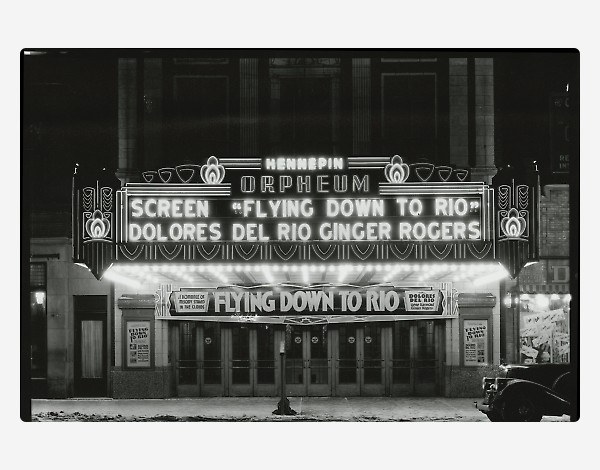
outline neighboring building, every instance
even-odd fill
[[[147,279],[132,286],[96,280],[86,267],[72,263],[71,210],[60,203],[48,208],[38,201],[31,214],[31,292],[32,374],[35,395],[51,397],[102,396],[139,398],[220,395],[277,395],[279,373],[278,344],[287,341],[287,393],[302,395],[410,395],[477,396],[480,392],[481,378],[505,359],[518,360],[519,318],[525,323],[526,314],[504,306],[505,292],[540,294],[539,284],[562,283],[555,290],[561,296],[568,292],[568,222],[568,186],[546,186],[540,200],[541,262],[525,268],[517,282],[492,281],[474,288],[475,274],[462,281],[449,271],[430,281],[419,279],[417,262],[402,280],[454,293],[458,314],[449,318],[302,326],[162,320],[156,316],[156,296],[165,277]],[[140,182],[144,171],[204,161],[210,154],[222,158],[257,158],[267,156],[402,156],[407,163],[423,162],[471,169],[470,181],[490,184],[497,171],[496,100],[499,77],[491,54],[414,53],[389,52],[362,57],[332,55],[313,57],[155,57],[114,58],[108,61],[115,73],[114,95],[116,130],[103,140],[118,141],[118,151],[94,166],[113,168],[122,184]],[[465,359],[465,327],[485,330],[476,346],[480,355],[472,362]],[[214,274],[221,283],[249,284],[270,279],[244,276],[243,268]],[[384,279],[384,273],[366,272],[366,263],[344,281],[362,285]],[[38,159],[44,150],[26,145],[26,158]],[[186,286],[186,277],[171,276],[170,285]],[[132,355],[131,348],[148,348],[149,356]],[[81,171],[91,171],[87,158],[81,157]],[[332,280],[316,272],[310,281]],[[111,115],[110,105],[99,103],[106,115]],[[131,332],[143,331],[141,341]],[[112,143],[99,148],[113,151]],[[547,270],[542,283],[538,273]],[[194,273],[194,282],[203,277]]]

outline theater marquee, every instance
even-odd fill
[[[381,262],[389,264],[501,262],[514,277],[525,263],[537,260],[537,182],[510,171],[500,171],[492,185],[469,181],[469,170],[420,162],[409,164],[398,155],[391,157],[323,157],[207,158],[199,164],[189,164],[143,172],[142,182],[122,184],[106,171],[96,174],[78,169],[73,180],[73,260],[88,266],[98,279],[111,265],[144,264],[213,265],[316,263],[331,264]],[[403,292],[398,297],[403,305],[392,314],[412,312],[433,315],[443,303],[444,296]],[[169,293],[170,305],[179,305],[178,309],[165,315],[184,315],[215,303],[214,293]],[[383,286],[390,298],[398,294],[395,286]],[[286,302],[286,294],[274,294],[274,302]],[[390,316],[390,310],[376,313]]]

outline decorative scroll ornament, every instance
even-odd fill
[[[102,212],[99,210],[95,210],[91,218],[88,219],[85,223],[85,230],[88,236],[93,239],[104,239],[108,237],[110,233],[110,229],[111,225],[108,219],[104,217]]]
[[[225,174],[225,168],[219,164],[218,160],[215,156],[211,156],[208,160],[206,164],[202,166],[200,171],[200,175],[202,179],[205,184],[219,184],[223,181]]]
[[[506,238],[511,240],[520,239],[524,232],[527,226],[527,223],[524,217],[521,217],[519,211],[513,208],[508,211],[508,215],[503,218],[500,223],[501,230]],[[527,211],[523,211],[524,214],[527,215]]]
[[[166,167],[155,170],[146,171],[141,174],[146,183],[159,183],[184,184],[203,183],[209,185],[219,185],[223,183],[226,171],[224,166],[220,164],[218,160],[215,156],[210,156],[205,165],[189,164],[184,164],[173,167]]]
[[[385,167],[384,172],[386,178],[389,183],[401,184],[405,182],[408,178],[410,171],[409,166],[405,164],[400,156],[396,155],[392,157],[392,158],[390,163]]]

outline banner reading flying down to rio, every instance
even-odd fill
[[[450,304],[450,286],[446,283],[441,283],[438,287],[416,289],[396,286],[389,284],[379,284],[360,286],[348,284],[316,284],[305,286],[284,283],[274,287],[270,285],[219,286],[208,288],[179,288],[163,292],[159,295],[163,308],[159,305],[157,309],[157,319],[191,319],[209,321],[248,321],[248,319],[258,322],[314,321],[313,317],[329,322],[339,322],[354,321],[359,317],[371,321],[390,321],[400,317],[413,316],[434,318],[453,314]]]

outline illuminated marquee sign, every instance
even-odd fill
[[[179,197],[142,194],[145,189],[139,188],[135,191],[124,191],[125,221],[119,242],[159,242],[163,243],[232,241],[236,242],[303,241],[478,241],[489,239],[489,232],[485,231],[482,194],[473,193],[462,197],[437,195],[425,189],[415,188],[410,197],[343,199],[239,199],[225,200],[190,197],[183,191]]]
[[[488,259],[493,256],[493,221],[490,216],[492,196],[486,184],[466,182],[467,171],[421,163],[408,166],[399,156],[390,157],[316,157],[245,159],[209,158],[205,165],[187,165],[143,173],[146,183],[129,183],[118,192],[117,233],[118,256],[132,260],[188,260],[251,261],[364,260],[447,259]]]
[[[121,187],[119,181],[106,171],[99,175],[77,171],[73,180],[73,258],[75,262],[87,265],[98,279],[110,264],[136,262],[217,263],[274,262],[442,262],[501,261],[514,276],[523,264],[537,260],[537,197],[535,183],[505,172],[499,172],[492,185],[468,181],[469,170],[425,163],[408,164],[397,156],[222,158],[210,157],[200,164],[189,164],[143,172],[143,183],[128,183]]]
[[[441,283],[440,289],[430,288],[418,290],[386,284],[359,286],[344,284],[322,284],[307,286],[284,284],[273,286],[266,285],[222,286],[211,288],[186,288],[165,292],[158,297],[166,301],[164,313],[156,316],[160,319],[195,319],[209,321],[247,321],[251,319],[263,323],[291,323],[300,322],[308,324],[321,321],[334,322],[344,322],[355,320],[357,316],[370,321],[389,321],[403,315],[437,317],[451,314],[451,297],[450,288],[447,283]]]

